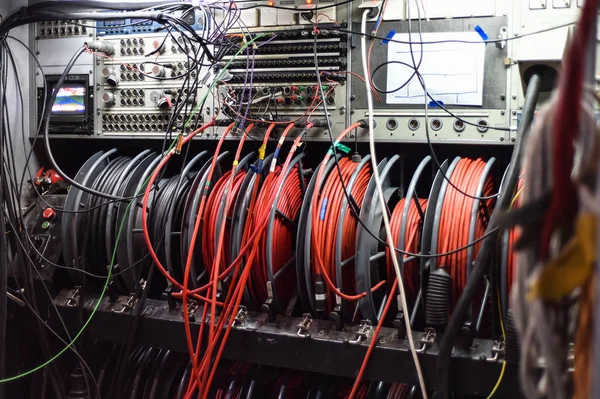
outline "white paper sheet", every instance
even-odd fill
[[[410,15],[412,19],[418,19],[417,7],[420,12],[422,18],[434,19],[441,18],[473,17],[478,16],[490,16],[494,15],[496,8],[496,0],[410,0]]]
[[[423,58],[419,70],[425,81],[428,92],[437,100],[445,104],[482,106],[483,100],[483,84],[485,49],[485,45],[482,41],[480,44],[455,43],[423,44]],[[416,76],[403,88],[393,93],[388,93],[385,100],[389,104],[424,104],[424,92]],[[407,81],[413,73],[413,69],[399,63],[390,63],[387,67],[387,90],[391,90],[401,86]],[[478,33],[474,32],[454,32],[450,33],[422,33],[423,42],[450,40],[483,41]],[[388,61],[397,61],[413,66],[409,44],[388,42]],[[416,64],[418,64],[421,56],[421,44],[412,44]],[[393,40],[409,42],[409,34],[395,34]],[[412,33],[412,42],[420,41],[418,34]]]

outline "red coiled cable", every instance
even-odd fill
[[[227,187],[232,171],[228,171],[218,180],[209,196],[205,209],[205,220],[203,225],[202,238],[202,254],[205,266],[210,275],[216,252],[217,227],[221,221],[219,219],[219,209],[221,206],[221,201],[227,194]],[[235,202],[231,201],[227,210],[224,210],[227,220],[225,225],[224,240],[224,250],[222,251],[221,264],[228,265],[232,262],[228,248],[230,248],[230,221],[233,215],[234,203]],[[240,187],[246,175],[245,171],[238,172],[233,181],[232,198],[236,198]]]
[[[418,253],[420,228],[422,223],[419,211],[413,199],[410,199],[410,203],[406,223],[404,242],[404,250],[413,253]],[[403,263],[403,272],[405,287],[405,292],[408,300],[414,301],[419,291],[419,261],[416,259]],[[403,221],[402,216],[405,207],[406,199],[404,198],[399,201],[395,207],[390,220],[390,224],[394,243],[398,243],[400,239],[400,232]],[[386,247],[386,263],[388,280],[392,282],[395,275],[389,247]],[[422,212],[425,212],[427,205],[427,199],[418,199]]]
[[[464,195],[449,184],[444,198],[439,227],[437,253],[448,252],[469,244],[469,231],[471,224],[471,216],[475,199]],[[449,274],[452,282],[451,288],[450,312],[453,309],[461,294],[466,283],[467,273],[467,257],[468,251],[464,250],[438,258],[438,267],[444,267]],[[478,196],[477,190],[481,176],[487,163],[479,159],[475,160],[464,158],[457,163],[450,179],[459,189],[473,196]],[[480,237],[485,233],[486,223],[483,209],[481,205],[476,218],[474,240]],[[493,194],[494,185],[492,176],[488,175],[485,182],[481,196],[489,196]],[[476,258],[481,242],[473,245],[472,260]],[[491,212],[494,201],[490,199],[485,201],[488,211]]]
[[[326,284],[328,290],[330,290],[338,296],[348,301],[356,301],[366,296],[366,291],[356,295],[348,295],[339,290],[329,275],[328,271],[325,267],[320,245],[317,245],[312,248],[314,253],[313,263],[315,267],[315,273],[318,279],[321,276]],[[323,179],[323,175],[326,165],[331,157],[334,153],[333,149],[327,153],[322,162],[316,177],[317,186],[320,186]],[[360,127],[361,123],[357,122],[346,129],[339,135],[334,144],[334,147],[338,145],[341,140],[349,133],[356,128]],[[320,212],[315,212],[313,211],[311,216],[312,218],[312,228],[315,229],[324,223],[320,218]],[[320,195],[313,195],[313,199],[311,205],[313,210],[319,209],[318,202],[320,198]],[[385,285],[385,279],[374,286],[371,291],[374,291],[384,285]]]
[[[319,222],[313,225],[311,240],[311,245],[313,257],[313,262],[317,262],[315,254],[318,250],[322,255],[322,268],[332,279],[336,280],[336,266],[335,251],[338,234],[338,225],[340,217],[344,217],[341,241],[342,245],[342,260],[348,259],[355,254],[357,221],[355,216],[348,211],[344,216],[340,213],[345,196],[338,172],[332,171],[320,189],[318,206],[312,208],[313,219],[318,218]],[[358,206],[361,206],[371,175],[370,165],[366,164],[359,170],[355,183],[352,187],[351,193]],[[345,157],[338,161],[344,183],[348,185],[351,177],[361,164]],[[345,265],[343,277],[344,288],[351,287],[347,292],[354,294],[356,291],[354,275],[354,268],[350,265]],[[334,291],[327,285],[327,309],[330,313],[336,305]],[[317,273],[313,268],[313,280],[317,282]]]
[[[273,274],[278,271],[294,256],[292,241],[294,233],[294,227],[287,221],[281,217],[276,216],[274,220],[272,239],[272,258]],[[299,213],[303,196],[300,179],[296,167],[289,174],[285,180],[278,203],[276,205],[278,210],[288,219],[294,221]],[[268,299],[267,284],[268,278],[266,261],[267,255],[267,231],[261,235],[257,257],[257,263],[252,272],[249,286],[254,299],[258,305],[263,303]],[[293,277],[295,272],[289,267],[285,274],[277,282],[278,291],[276,296],[281,299],[284,308],[293,293],[294,282]],[[263,204],[277,189],[279,178],[282,172],[281,167],[277,167],[275,171],[266,178],[257,200],[257,204]],[[260,221],[255,218],[250,226],[251,230],[257,229]]]

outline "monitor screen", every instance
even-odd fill
[[[59,89],[56,99],[52,107],[52,114],[62,115],[73,114],[84,114],[86,110],[85,99],[85,89],[83,85],[72,85],[70,86],[64,86]]]

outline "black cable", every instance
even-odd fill
[[[495,233],[490,239],[483,241],[482,245],[471,269],[462,293],[452,313],[448,324],[443,335],[439,350],[436,369],[436,391],[439,398],[448,398],[450,389],[449,382],[449,364],[455,338],[463,324],[464,316],[471,305],[473,297],[478,290],[485,273],[489,265],[489,258],[495,245]],[[511,159],[505,179],[505,184],[496,204],[496,212],[492,213],[486,231],[498,231],[497,227],[500,214],[499,210],[503,210],[508,208],[517,183],[521,167],[523,150],[528,136],[542,85],[542,75],[535,72],[531,76],[525,97],[521,124]]]

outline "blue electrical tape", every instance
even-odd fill
[[[386,39],[383,39],[381,42],[381,44],[388,44],[389,42],[394,36],[396,32],[392,29],[386,36]]]
[[[320,212],[320,220],[323,221],[325,217],[326,209],[328,201],[328,198],[324,198],[322,204]]]
[[[479,34],[483,41],[487,41],[489,38],[488,36],[484,31],[479,25],[476,25],[474,28],[475,31]]]

